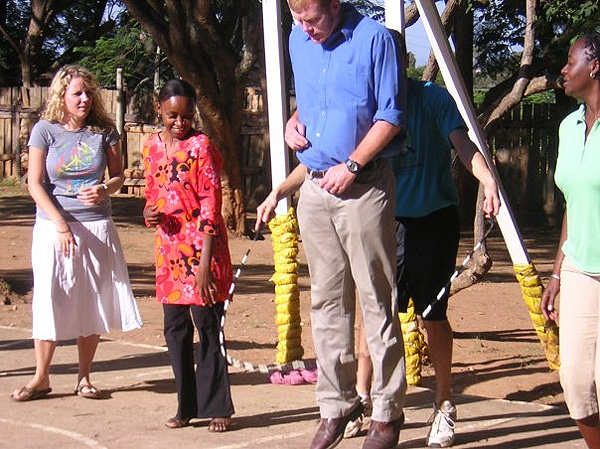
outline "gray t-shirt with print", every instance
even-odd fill
[[[41,120],[33,126],[28,145],[46,151],[45,165],[46,171],[44,187],[67,221],[93,221],[108,218],[111,214],[110,198],[92,206],[86,206],[77,198],[77,194],[84,188],[103,183],[107,161],[106,150],[120,141],[117,131],[107,132],[95,132],[88,128],[84,128],[74,131],[66,130],[60,123],[53,123],[46,120]],[[41,218],[48,218],[38,206],[36,215]]]

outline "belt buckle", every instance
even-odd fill
[[[309,169],[308,173],[310,178],[313,179],[322,179],[325,175],[327,173],[327,169],[322,171]]]

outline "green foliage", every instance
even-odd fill
[[[116,68],[122,68],[127,87],[134,90],[142,81],[152,79],[154,67],[156,48],[150,37],[142,28],[139,23],[127,16],[112,32],[98,39],[89,45],[75,47],[74,51],[79,59],[78,63],[90,69],[98,78],[100,84],[106,87],[114,87],[116,79]]]
[[[120,0],[64,0],[55,4],[52,10],[55,14],[45,27],[46,16],[39,22],[43,29],[40,53],[35,55],[31,62],[34,81],[40,84],[46,84],[58,66],[76,62],[72,50],[75,45],[86,45],[86,41],[93,42],[98,36],[110,29],[113,24],[113,16],[115,11],[122,10],[120,6]],[[2,25],[15,45],[21,45],[26,39],[31,17],[31,2],[19,0],[6,0],[4,13],[4,17],[0,17]],[[21,69],[18,54],[11,43],[4,35],[0,33],[0,85],[17,85],[21,83]]]
[[[558,24],[583,30],[586,32],[598,30],[598,15],[600,8],[596,1],[589,0],[585,1],[557,0],[546,0],[541,2],[546,18]]]
[[[477,10],[475,14],[476,69],[491,77],[503,76],[516,70],[519,63],[525,29],[525,0],[489,0],[486,6]],[[599,30],[600,16],[600,8],[596,0],[540,0],[536,10],[534,59],[547,71],[558,72],[565,59],[570,43],[578,35]]]

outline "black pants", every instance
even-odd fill
[[[234,413],[226,360],[220,351],[219,340],[219,322],[223,313],[223,303],[219,303],[212,307],[163,304],[164,318],[164,333],[175,378],[178,396],[178,410],[176,415],[177,419],[197,418],[228,417]],[[200,339],[197,354],[197,366],[194,373],[194,350],[193,346],[194,324],[198,330]]]
[[[456,260],[460,235],[460,227],[457,206],[451,206],[435,211],[428,216],[415,218],[396,217],[397,243],[397,279],[399,306],[400,312],[406,312],[409,298],[413,298],[416,314],[421,315],[424,310],[436,297],[439,292],[449,279],[455,269]],[[438,302],[426,319],[430,321],[438,321],[447,319],[448,292],[446,292],[442,301]]]

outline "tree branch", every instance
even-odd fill
[[[21,54],[21,49],[18,43],[13,39],[5,28],[0,23],[0,32],[5,38],[17,53],[17,54]]]
[[[447,35],[450,35],[452,20],[454,15],[458,9],[461,0],[449,0],[441,16],[442,25]],[[436,60],[433,50],[431,50],[427,65],[422,76],[422,80],[427,81],[434,81],[439,71],[439,66]]]
[[[535,36],[534,23],[536,19],[536,0],[526,0],[526,25],[524,39],[524,43],[519,72],[515,83],[510,93],[503,98],[495,109],[491,113],[485,122],[485,128],[490,127],[493,122],[497,120],[506,112],[521,101],[532,76],[533,55],[535,44]]]

